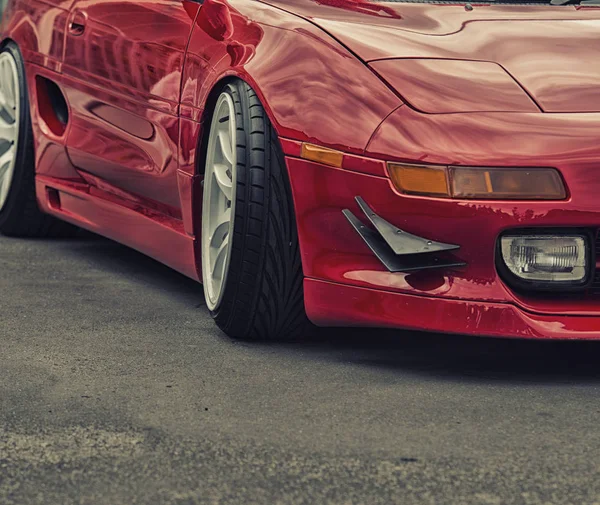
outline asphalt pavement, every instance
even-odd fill
[[[150,259],[113,242],[92,237],[72,240],[23,240],[0,238],[0,505],[15,504],[164,504],[461,505],[600,504],[600,343],[560,343],[486,339],[407,332],[332,329],[305,342],[286,344],[249,344],[229,340],[211,323],[200,286]]]

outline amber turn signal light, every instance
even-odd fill
[[[336,167],[341,168],[344,154],[342,152],[327,148],[311,144],[303,143],[301,151],[301,157],[308,160]]]
[[[391,163],[388,166],[391,179],[398,190],[407,194],[447,198],[466,199],[529,200],[560,200],[566,198],[566,190],[561,177],[557,170],[549,168],[500,168],[454,167],[411,165]]]
[[[443,197],[449,197],[449,190],[447,177],[447,173],[445,167],[389,164],[389,170],[392,180],[398,189],[403,193]]]

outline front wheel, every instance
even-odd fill
[[[287,339],[300,337],[310,327],[305,313],[303,293],[303,277],[291,190],[283,157],[276,135],[255,92],[245,83],[238,81],[225,86],[217,100],[212,119],[207,146],[203,190],[201,243],[203,284],[207,306],[218,326],[231,337],[247,339]]]

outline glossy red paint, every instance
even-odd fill
[[[417,328],[438,331],[535,338],[600,338],[600,297],[543,298],[515,293],[499,279],[494,262],[495,241],[503,230],[526,227],[600,227],[598,167],[600,163],[600,66],[600,9],[540,6],[476,5],[469,11],[464,6],[351,0],[205,0],[203,5],[186,0],[9,0],[2,22],[2,38],[15,40],[25,58],[35,142],[38,198],[42,210],[132,246],[195,279],[201,279],[198,241],[203,157],[202,141],[216,91],[226,79],[242,78],[256,90],[282,142],[292,186],[305,276],[305,296],[308,315],[317,323]],[[569,199],[559,202],[456,201],[399,195],[386,173],[386,161],[475,166],[553,167],[559,170],[569,190]],[[468,263],[465,268],[406,274],[388,272],[364,244],[340,212],[347,207],[359,215],[354,196],[360,195],[385,219],[410,232],[462,246],[455,256]],[[342,168],[332,168],[300,159],[302,141],[343,151]],[[55,82],[67,99],[70,121],[61,129],[40,78]]]
[[[592,63],[600,60],[598,37],[600,30],[600,13],[598,8],[583,10],[574,5],[553,8],[548,6],[474,5],[474,10],[467,10],[461,5],[412,4],[394,3],[384,4],[400,17],[374,11],[370,15],[358,10],[343,10],[304,0],[267,0],[272,3],[312,20],[367,62],[397,58],[429,58],[491,62],[500,65],[524,87],[545,112],[600,112],[600,66]],[[488,94],[484,92],[475,97],[485,102]]]
[[[182,4],[171,0],[156,0],[149,2],[102,0],[75,0],[71,7],[70,20],[81,14],[82,32],[67,30],[61,85],[71,107],[70,130],[66,138],[67,151],[74,166],[91,173],[127,191],[173,207],[181,207],[177,181],[179,128],[178,109],[180,88],[185,52],[196,11],[184,9]]]
[[[194,240],[185,231],[182,221],[150,208],[119,197],[95,186],[69,181],[54,179],[39,175],[36,180],[37,193],[41,209],[67,221],[137,249],[195,280],[199,280],[195,259]],[[60,204],[52,203],[48,196],[48,187],[58,192]]]
[[[572,202],[510,202],[456,201],[398,195],[388,178],[337,169],[290,157],[288,163],[294,194],[304,272],[307,277],[336,283],[437,298],[471,300],[512,303],[539,313],[554,314],[558,311],[567,314],[600,314],[600,299],[594,297],[583,299],[555,300],[517,295],[504,285],[495,269],[494,254],[496,241],[501,231],[525,227],[546,227],[577,226],[594,228],[598,227],[598,212],[572,209]],[[360,211],[353,199],[356,195],[362,196],[379,215],[406,231],[444,242],[460,244],[461,248],[455,255],[468,266],[451,271],[426,271],[414,273],[390,273],[373,255],[341,213],[347,207],[360,217]]]
[[[312,320],[323,326],[370,326],[396,328],[400,319],[404,328],[449,333],[467,333],[481,336],[556,339],[585,339],[596,340],[600,338],[597,316],[571,317],[560,314],[544,315],[527,312],[509,304],[447,299],[437,299],[329,283],[306,278],[304,285],[307,311]],[[330,300],[339,300],[333,305]]]
[[[21,52],[27,62],[49,68],[60,73],[64,50],[64,40],[69,7],[73,0],[49,0],[44,2],[36,0],[13,0],[7,2],[2,17],[2,31],[3,37],[9,37],[18,42]]]
[[[519,84],[499,65],[493,62],[434,59],[410,59],[406,58],[374,61],[369,64],[391,87],[398,91],[409,105],[420,112],[431,113],[504,112],[540,112],[538,106],[523,90]]]
[[[296,16],[253,0],[236,0],[228,4],[228,30],[216,28],[206,31],[203,20],[205,7],[212,9],[216,0],[207,0],[202,7],[190,41],[183,80],[182,104],[198,111],[194,118],[202,118],[207,97],[215,85],[225,77],[234,75],[243,78],[256,89],[279,135],[292,139],[309,141],[357,154],[362,154],[373,132],[385,117],[403,103],[399,98],[345,48],[321,30]],[[237,59],[231,48],[240,44],[247,47],[247,53],[253,55],[246,61]],[[206,71],[206,65],[212,67],[212,72]]]

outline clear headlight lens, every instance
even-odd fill
[[[563,199],[567,196],[560,176],[556,170],[552,169],[497,168],[493,169],[454,167],[450,167],[452,197],[456,198],[499,199]]]
[[[586,279],[588,270],[589,258],[587,239],[585,236],[518,235],[514,236],[502,236],[501,241],[501,251],[503,260],[510,272],[519,278],[527,281],[550,282],[561,282],[567,284],[576,284],[583,283]]]

